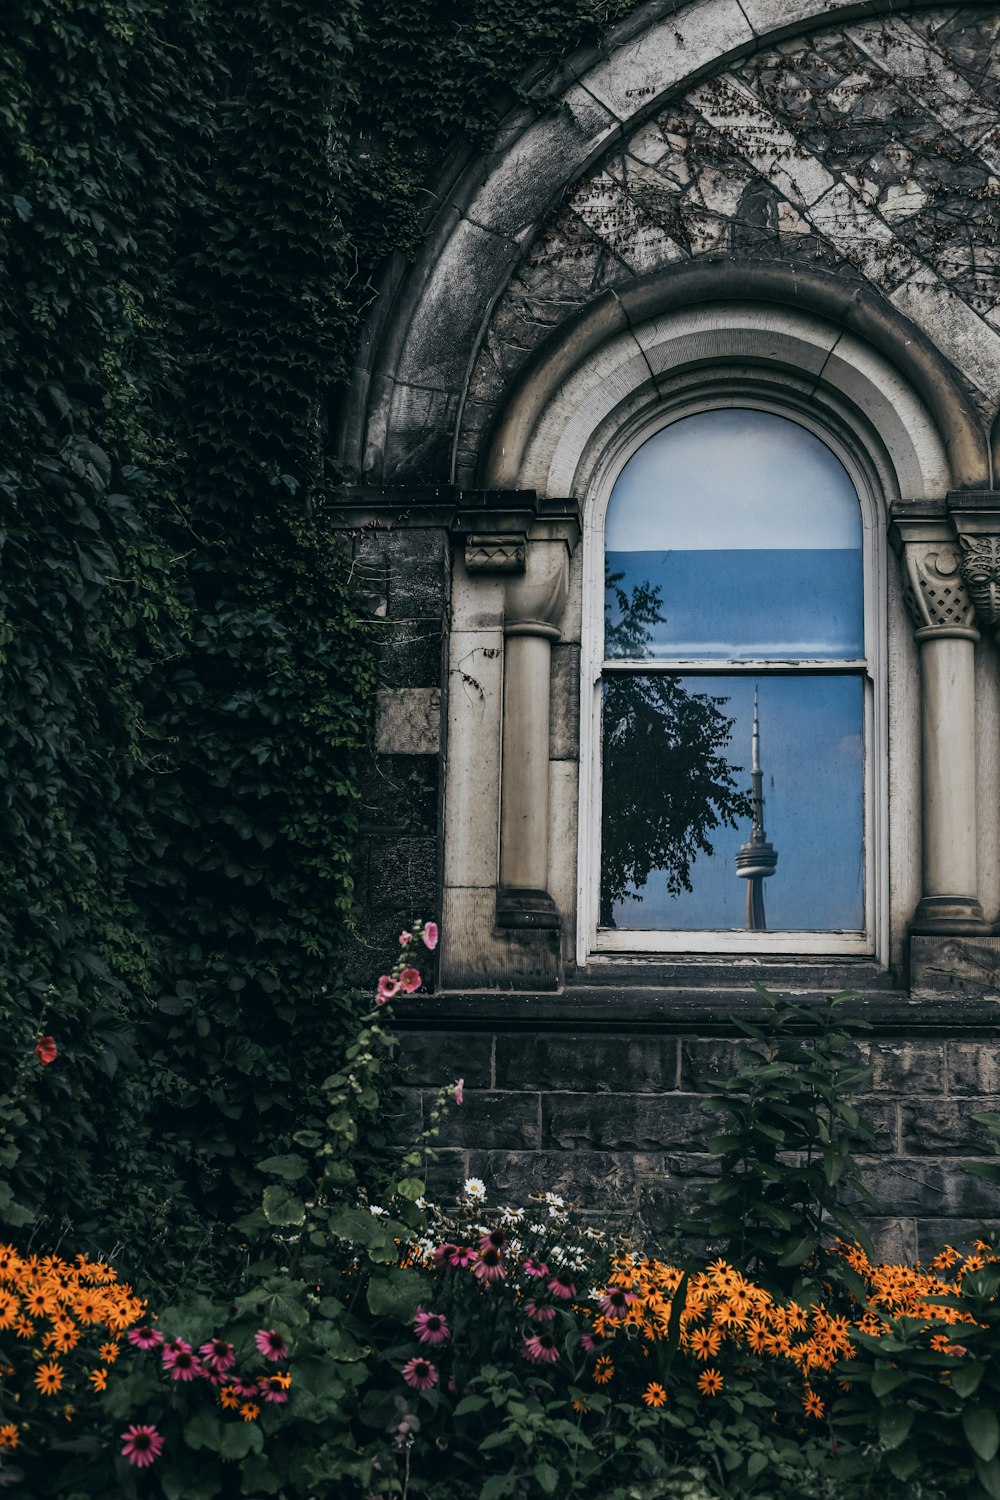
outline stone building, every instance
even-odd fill
[[[437,915],[443,931],[433,992],[407,1001],[400,1019],[413,1113],[438,1085],[464,1075],[467,1102],[445,1125],[437,1188],[476,1173],[498,1201],[541,1188],[666,1219],[706,1178],[706,1119],[697,1097],[735,1062],[738,1018],[760,1013],[754,982],[807,997],[856,990],[852,1008],[871,1021],[868,1180],[884,1209],[883,1243],[909,1256],[1000,1213],[994,1190],[958,1165],[990,1148],[970,1115],[1000,1104],[1000,680],[995,639],[1000,612],[1000,3],[891,5],[884,0],[651,0],[509,117],[487,155],[447,165],[416,264],[397,267],[371,317],[340,439],[358,480],[346,517],[355,564],[377,622],[385,669],[377,762],[370,768],[357,882],[364,977],[375,974],[410,915]],[[748,701],[759,693],[767,831],[775,850],[763,929],[748,931],[735,857],[750,835]]]

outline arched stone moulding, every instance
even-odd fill
[[[357,408],[345,437],[345,455],[369,480],[393,482],[395,471],[415,462],[439,467],[438,479],[449,479],[445,449],[456,431],[469,372],[486,317],[547,209],[614,142],[704,75],[781,37],[866,16],[893,16],[897,9],[883,0],[690,0],[689,4],[644,6],[609,36],[606,53],[579,58],[546,93],[547,107],[538,119],[522,113],[500,131],[493,154],[473,164],[447,191],[416,266],[402,278],[374,349],[363,351],[353,384],[364,393],[364,412]],[[992,477],[955,458],[956,487],[989,487]],[[940,323],[941,342],[947,345],[948,310],[928,314]]]

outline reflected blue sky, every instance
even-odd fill
[[[760,411],[719,409],[687,417],[658,432],[629,460],[615,484],[606,519],[606,571],[622,575],[618,586],[629,594],[643,583],[659,589],[662,621],[651,631],[644,655],[687,657],[859,658],[863,656],[862,515],[855,487],[839,459],[812,433],[786,418]],[[607,624],[612,630],[619,615],[617,595],[607,591]]]
[[[726,758],[742,768],[739,783],[748,787],[754,688],[759,687],[766,834],[778,852],[777,872],[763,883],[768,931],[861,930],[864,925],[863,766],[863,685],[859,676],[800,676],[755,678],[748,676],[681,676],[685,689],[725,698],[724,713],[735,721]],[[642,902],[626,899],[614,905],[615,926],[628,930],[743,930],[745,918],[745,882],[736,875],[735,855],[750,833],[749,820],[737,829],[716,829],[713,855],[698,854],[692,866],[693,891],[670,897],[664,875],[654,872],[641,892]]]

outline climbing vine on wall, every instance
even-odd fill
[[[254,1164],[309,1118],[316,1083],[337,1051],[352,1003],[339,980],[359,756],[366,754],[374,682],[373,655],[332,528],[340,472],[328,454],[327,425],[387,255],[412,251],[427,210],[426,178],[449,143],[481,145],[531,67],[545,69],[629,6],[573,0],[526,4],[289,0],[10,0],[0,21],[0,763],[0,1008],[5,1042],[0,1091],[0,1216],[51,1243],[68,1229],[170,1276],[210,1260],[259,1186]],[[41,1034],[55,1038],[56,1058],[32,1050]]]

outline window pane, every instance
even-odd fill
[[[603,684],[604,779],[600,926],[636,930],[762,930],[748,910],[748,896],[764,905],[756,914],[770,931],[860,931],[864,924],[863,862],[863,682],[849,675],[736,676],[694,676],[663,674],[609,676]],[[754,830],[751,773],[755,691],[759,692],[759,750],[763,833]]]
[[[791,420],[761,411],[718,409],[687,417],[658,432],[629,460],[615,484],[606,517],[606,658],[862,658],[864,654],[862,595],[862,519],[857,492],[841,462],[817,437]]]

